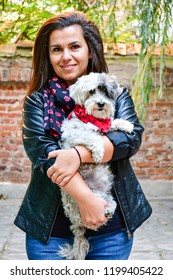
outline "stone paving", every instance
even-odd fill
[[[173,184],[169,182],[168,187],[163,190],[158,189],[157,195],[153,196],[152,191],[148,197],[153,209],[153,213],[151,217],[136,231],[135,236],[133,249],[131,255],[130,260],[173,260]],[[0,260],[26,260],[27,258],[25,252],[25,234],[15,226],[14,227],[13,221],[15,217],[22,200],[26,187],[25,185],[12,184],[4,183],[0,183],[0,194],[3,194],[3,199],[0,199]],[[147,186],[149,189],[149,184],[146,182],[146,189],[148,193]],[[150,188],[152,183],[150,182]]]

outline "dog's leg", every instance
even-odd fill
[[[100,191],[96,190],[97,191],[93,191],[95,195],[105,200],[105,202],[106,200],[108,204],[105,208],[105,213],[104,211],[105,217],[107,217],[108,219],[112,218],[115,212],[117,205],[116,201],[113,198],[111,194],[112,193],[104,193]]]
[[[105,207],[105,215],[108,219],[112,217],[115,211],[117,205],[112,195],[111,191],[113,184],[114,180],[114,176],[111,171],[109,165],[107,164],[89,165],[85,164],[81,166],[80,171],[81,174],[88,186],[90,187],[94,194],[102,198],[109,203],[107,207]]]
[[[115,119],[112,121],[111,130],[119,130],[124,131],[128,133],[132,133],[134,126],[133,124],[126,120],[122,119]]]
[[[117,205],[117,203],[113,200],[112,195],[108,195],[106,199],[107,199],[106,201],[108,202],[108,206],[105,207],[105,217],[109,218],[108,219],[112,218],[115,212]]]

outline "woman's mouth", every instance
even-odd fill
[[[61,66],[62,69],[68,71],[68,70],[72,70],[76,65],[74,64],[69,65]]]

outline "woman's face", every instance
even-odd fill
[[[68,85],[75,83],[78,77],[87,74],[87,68],[89,59],[91,56],[88,47],[84,38],[82,29],[80,25],[73,25],[59,30],[55,30],[50,34],[49,43],[49,53],[50,61],[54,70],[58,76],[65,80]]]

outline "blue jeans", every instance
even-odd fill
[[[133,242],[133,238],[129,239],[125,231],[120,231],[116,233],[111,233],[100,235],[89,237],[88,238],[90,244],[90,248],[89,252],[86,257],[86,260],[127,260],[130,254],[132,247]],[[29,260],[63,260],[65,259],[58,255],[58,246],[62,246],[66,243],[73,244],[73,237],[61,238],[51,237],[48,244],[44,244],[28,235],[26,235],[26,249],[27,255]]]

